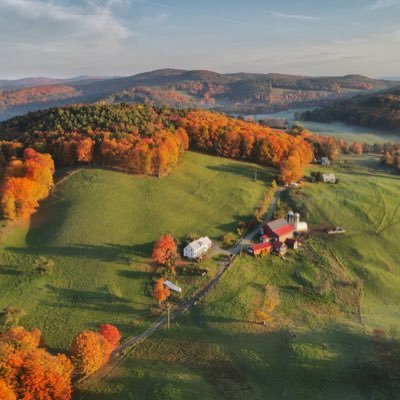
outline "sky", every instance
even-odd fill
[[[225,73],[232,72],[284,73],[306,75],[342,75],[356,73],[374,77],[400,76],[400,0],[178,0],[0,0],[0,79],[13,79],[30,76],[69,77],[80,75],[124,76],[161,68],[204,69]]]

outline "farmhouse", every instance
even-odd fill
[[[322,179],[324,183],[336,183],[336,178],[335,174],[331,173],[327,174],[322,174]]]
[[[211,248],[212,244],[211,240],[206,236],[193,241],[187,245],[184,249],[183,253],[184,257],[186,257],[190,259],[197,259],[204,255]]]
[[[248,253],[252,255],[257,256],[266,253],[270,253],[272,249],[273,245],[271,243],[267,242],[265,243],[252,244],[248,249]]]

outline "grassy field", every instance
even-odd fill
[[[84,384],[76,395],[77,400],[83,392],[92,400],[131,399],[281,399],[320,400],[397,399],[398,395],[389,366],[384,364],[371,332],[375,328],[384,329],[388,334],[398,338],[400,289],[400,249],[398,242],[400,231],[400,179],[379,168],[375,160],[368,159],[354,159],[347,163],[329,168],[341,179],[338,185],[313,184],[285,195],[282,206],[295,207],[310,224],[313,233],[297,253],[289,252],[285,261],[271,255],[261,258],[239,257],[218,284],[200,304],[173,324],[171,329],[161,331],[133,350],[124,363],[105,380],[92,379]],[[254,323],[254,311],[261,305],[265,284],[277,285],[282,302],[277,308],[275,321],[267,327]],[[344,225],[347,235],[332,237],[320,232],[328,225]]]
[[[182,162],[169,176],[161,179],[135,176],[98,169],[83,169],[73,174],[58,185],[54,194],[33,217],[29,227],[18,227],[7,232],[2,239],[0,258],[0,308],[10,305],[23,308],[27,314],[21,321],[24,326],[41,328],[46,343],[52,348],[64,350],[77,332],[105,322],[114,323],[121,329],[125,337],[142,331],[153,318],[148,313],[154,302],[149,295],[151,288],[149,258],[154,241],[170,230],[177,239],[188,233],[208,234],[213,239],[219,238],[227,231],[235,229],[238,221],[249,217],[254,211],[271,179],[271,171],[258,167],[258,182],[253,181],[255,165],[187,152]],[[51,275],[39,276],[32,271],[34,262],[38,255],[53,259],[56,264]]]

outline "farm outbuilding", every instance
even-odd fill
[[[336,183],[336,179],[337,181],[335,174],[331,173],[327,174],[322,174],[322,179],[324,183]]]
[[[262,254],[266,254],[271,252],[273,246],[271,243],[267,242],[265,243],[261,243],[250,245],[248,249],[248,253],[252,255],[257,256]]]
[[[299,246],[299,243],[297,239],[293,238],[288,238],[290,239],[286,239],[285,244],[286,244],[288,248],[296,250]]]
[[[273,245],[273,252],[278,255],[282,255],[281,256],[285,255],[288,250],[288,249],[287,245],[283,242],[279,241],[275,241]]]
[[[289,211],[286,218],[287,222],[291,224],[294,228],[296,232],[307,232],[308,230],[308,226],[306,222],[302,221],[300,221],[300,214],[298,213],[293,213],[293,211]]]
[[[321,157],[320,161],[321,165],[325,166],[329,166],[331,163],[328,157]]]
[[[206,236],[193,241],[187,245],[184,249],[183,253],[184,257],[186,257],[190,259],[197,259],[204,255],[211,248],[212,244],[211,240]]]
[[[179,293],[183,292],[182,291],[182,288],[167,280],[165,282],[164,280],[164,285],[170,289]]]

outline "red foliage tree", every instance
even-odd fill
[[[113,349],[114,349],[119,345],[121,337],[121,335],[118,329],[114,326],[110,324],[104,324],[100,325],[99,330],[100,334],[112,345]]]
[[[36,349],[26,356],[20,374],[20,385],[21,389],[19,391],[21,400],[46,400],[50,399],[67,400],[71,399],[71,374],[73,370],[72,363],[66,356],[61,354],[54,356],[48,353],[43,349]]]
[[[157,263],[165,266],[172,260],[176,257],[177,251],[177,246],[171,234],[166,234],[159,239],[155,244],[153,248],[152,257],[153,261]]]

